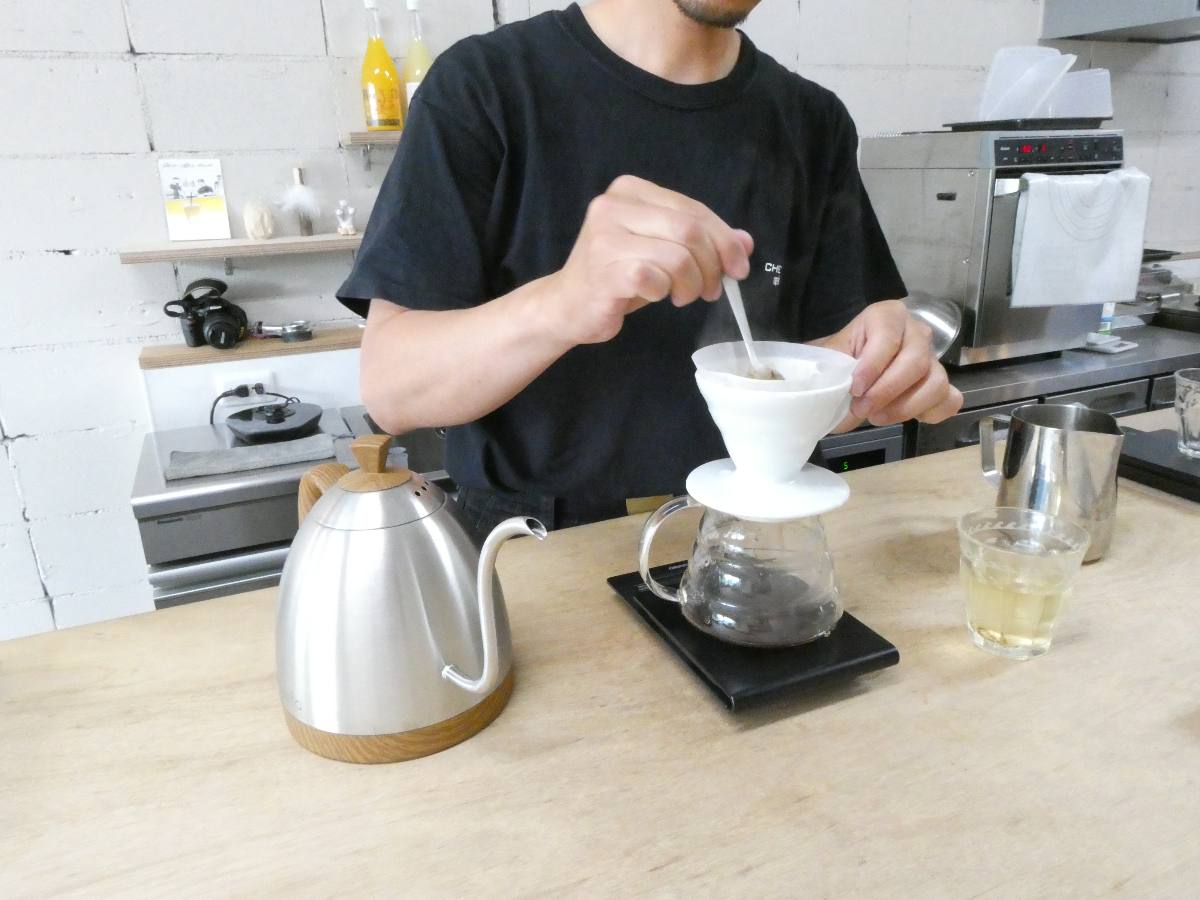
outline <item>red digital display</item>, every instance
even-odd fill
[[[1023,154],[1031,154],[1035,151],[1033,145],[1029,144],[1022,144],[1019,151]]]

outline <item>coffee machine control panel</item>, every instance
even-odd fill
[[[1060,136],[1029,136],[998,138],[994,143],[995,165],[1000,166],[1026,166],[1076,164],[1121,164],[1123,160],[1123,138],[1119,136],[1101,136],[1091,137],[1082,135]]]

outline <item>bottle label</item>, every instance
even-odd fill
[[[366,123],[369,128],[398,128],[402,127],[401,99],[398,85],[381,87],[373,84],[365,84],[363,88],[363,100]]]
[[[419,86],[421,82],[406,82],[406,94],[407,104],[411,105],[412,100],[415,92]]]

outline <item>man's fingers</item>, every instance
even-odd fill
[[[932,366],[924,378],[908,389],[902,392],[889,403],[871,411],[868,418],[872,425],[888,425],[906,421],[916,418],[923,420],[923,416],[938,408],[945,400],[951,390],[946,372],[940,365]]]
[[[933,358],[928,348],[906,342],[887,368],[871,388],[857,402],[863,414],[869,416],[874,412],[886,408],[906,391],[920,384],[928,376],[933,365]]]
[[[904,331],[902,324],[882,322],[878,326],[869,330],[865,344],[859,354],[852,382],[851,393],[856,399],[854,412],[860,419],[866,416],[861,410],[866,406],[864,395],[872,388],[894,359],[902,347]]]
[[[607,268],[606,275],[610,279],[612,293],[616,297],[638,299],[648,302],[657,302],[670,295],[672,288],[672,279],[669,273],[651,261],[636,258],[614,260]]]
[[[612,239],[617,250],[615,258],[645,262],[666,273],[669,279],[668,290],[655,299],[660,299],[669,294],[676,305],[686,305],[704,294],[704,281],[701,267],[689,247],[671,241],[631,234],[625,234]],[[655,281],[655,288],[660,285]]]
[[[616,243],[608,249],[616,255],[630,254],[630,244],[642,246],[641,242],[651,238],[661,244],[672,244],[690,255],[697,268],[700,282],[693,293],[688,283],[686,303],[700,296],[713,301],[721,296],[722,261],[709,229],[700,218],[691,214],[632,200],[609,198],[601,211],[605,218],[604,227],[624,234],[611,239]],[[668,251],[662,247],[652,258]],[[632,256],[643,255],[633,251]],[[664,268],[671,269],[663,262]]]
[[[944,421],[959,412],[963,404],[963,396],[959,390],[951,386],[942,402],[925,411],[917,417],[919,421],[929,424],[936,424]]]
[[[687,196],[631,175],[621,175],[613,183],[605,194],[632,202],[674,211],[698,220],[707,233],[719,257],[721,269],[736,278],[745,278],[749,273],[749,256],[753,249],[753,242],[748,233],[730,228],[724,221],[705,205]]]

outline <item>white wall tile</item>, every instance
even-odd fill
[[[172,266],[163,264],[121,266],[115,256],[77,254],[69,256],[53,253],[26,256],[0,261],[0,306],[5,312],[5,327],[0,329],[0,348],[98,340],[178,334],[178,323],[162,314],[162,304],[177,294]]]
[[[7,447],[0,444],[0,526],[10,525],[23,523],[22,509],[23,505],[17,489],[15,478],[15,472],[10,463],[10,459]],[[0,402],[0,410],[4,406]]]
[[[165,235],[164,214],[159,200],[157,164],[149,154],[126,156],[77,158],[67,161],[57,158],[27,159],[0,159],[0,183],[5,185],[4,202],[7,213],[0,217],[0,247],[7,251],[57,249],[110,249],[113,245],[162,240]]]
[[[800,71],[802,75],[835,92],[847,107],[861,136],[884,131],[894,131],[907,128],[907,99],[904,70],[900,68],[882,69],[863,67],[807,66],[801,60]]]
[[[7,429],[14,434],[38,435],[106,426],[148,422],[148,418],[137,359],[142,345],[133,342],[49,346],[0,351],[0,413]]]
[[[1158,158],[1160,142],[1158,133],[1126,132],[1124,138],[1126,163],[1143,171],[1154,179],[1158,170]]]
[[[1167,95],[1162,117],[1162,131],[1170,133],[1186,132],[1195,135],[1200,134],[1200,75],[1171,75],[1169,79]],[[1198,156],[1193,156],[1191,166],[1193,174],[1200,172],[1196,164]],[[1200,151],[1200,137],[1194,146]]]
[[[248,3],[243,0],[207,0],[200,6],[189,0],[127,0],[133,49],[141,53],[191,53],[277,55],[323,55],[325,51],[320,0],[258,0]]]
[[[42,598],[44,593],[30,540],[28,526],[22,525],[0,527],[0,606]]]
[[[1168,75],[1146,75],[1114,72],[1112,85],[1115,116],[1111,126],[1129,131],[1157,131],[1161,129],[1167,101],[1167,89]]]
[[[1165,188],[1155,187],[1147,224],[1147,245],[1192,249],[1200,247],[1200,202],[1195,189],[1185,190],[1172,190]]]
[[[1189,41],[1180,43],[1169,45],[1172,54],[1171,71],[1177,73],[1200,75],[1200,41]]]
[[[530,14],[530,0],[497,0],[500,23],[509,23],[527,18]]]
[[[53,519],[32,523],[30,530],[43,580],[51,596],[85,593],[135,583],[144,577],[146,565],[135,520],[130,510],[110,512]]]
[[[741,28],[760,51],[767,54],[789,69],[796,70],[801,61],[797,38],[803,27],[801,20],[801,5],[793,0],[763,0],[754,10]]]
[[[574,0],[528,0],[529,12],[530,17],[537,15],[550,10],[559,9],[563,9],[571,5]],[[582,1],[580,5],[586,5]]]
[[[1008,46],[1034,44],[1040,31],[1041,5],[1027,0],[911,0],[908,61],[917,66],[937,65],[988,67],[997,49]],[[877,38],[869,44],[877,44],[881,39]]]
[[[27,517],[31,521],[103,510],[128,509],[133,478],[145,428],[128,424],[87,431],[34,436],[12,441],[10,448]]]
[[[0,641],[21,638],[54,630],[55,624],[49,599],[43,597],[7,604],[0,603]]]
[[[121,0],[84,0],[72,3],[49,3],[44,0],[0,0],[0,50],[31,51],[123,52],[129,49]]]
[[[1106,68],[1115,73],[1152,74],[1165,74],[1171,71],[1176,58],[1172,45],[1110,41],[1092,41],[1091,46],[1091,67]]]
[[[54,616],[58,628],[70,628],[128,616],[153,612],[152,590],[144,579],[130,583],[82,593],[62,594],[55,597],[53,601]]]
[[[800,0],[800,24],[796,36],[800,66],[831,65],[860,65],[877,67],[904,64],[909,57],[908,38],[909,0]]]
[[[466,35],[489,32],[494,24],[491,0],[428,0],[422,5],[421,14],[424,40],[435,56]],[[367,41],[367,18],[361,0],[323,0],[329,55],[361,60]],[[403,0],[380,3],[382,30],[385,44],[399,65],[410,39],[409,16]]]
[[[1176,133],[1172,132],[1161,135],[1157,143],[1156,185],[1168,190],[1179,191],[1191,191],[1195,193],[1197,204],[1194,217],[1200,220],[1200,174],[1197,170],[1200,166],[1200,134]]]
[[[931,69],[909,68],[904,75],[906,130],[937,129],[948,123],[967,121],[975,118],[986,75],[985,70],[975,68],[963,69]]]
[[[325,59],[253,59],[228,57],[220,58],[151,58],[138,61],[138,74],[144,86],[155,148],[164,154],[174,151],[199,151],[331,148],[337,145],[329,66]]]
[[[0,121],[0,154],[130,153],[149,149],[132,62],[124,60],[99,60],[14,57],[0,59]]]

